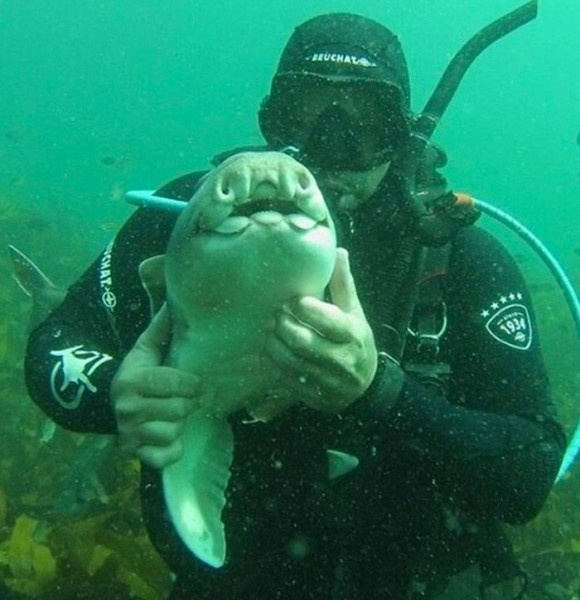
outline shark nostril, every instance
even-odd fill
[[[222,202],[227,203],[233,203],[236,198],[236,192],[233,186],[226,180],[221,180],[223,181],[218,182],[215,189],[215,195],[216,199]]]
[[[301,191],[305,191],[309,189],[311,185],[312,181],[310,176],[306,173],[302,173],[298,178],[297,183]]]

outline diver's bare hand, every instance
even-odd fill
[[[185,419],[195,407],[200,390],[199,377],[170,367],[161,366],[165,349],[170,338],[171,320],[165,304],[139,338],[118,369],[111,386],[111,397],[117,422],[119,443],[122,449],[154,468],[162,468],[178,460],[183,452],[181,437]]]
[[[347,250],[338,249],[335,269],[330,284],[332,304],[310,297],[302,297],[291,300],[288,309],[278,313],[274,331],[268,340],[266,348],[267,354],[281,372],[283,382],[309,406],[318,410],[329,412],[339,412],[361,396],[371,384],[377,368],[377,352],[372,331],[363,312],[349,266]]]

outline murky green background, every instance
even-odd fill
[[[190,0],[0,0],[0,245],[15,244],[28,253],[61,285],[71,282],[114,233],[132,209],[123,202],[125,190],[152,188],[182,173],[207,166],[211,155],[234,146],[261,143],[255,112],[267,90],[281,50],[296,23],[329,10],[357,12],[381,21],[401,36],[411,71],[414,110],[420,111],[451,57],[477,30],[521,3],[510,0],[341,0],[329,1],[233,0],[202,3]],[[449,153],[447,173],[451,185],[504,208],[528,225],[555,253],[577,284],[580,278],[579,206],[580,192],[580,3],[576,0],[544,0],[537,19],[487,50],[471,68],[434,137]],[[102,523],[89,520],[106,510],[96,502],[94,512],[48,519],[56,483],[42,478],[50,463],[62,469],[63,455],[74,457],[80,441],[61,432],[49,443],[40,442],[44,420],[26,397],[21,381],[21,362],[28,308],[25,298],[11,281],[7,257],[0,254],[0,274],[6,282],[0,291],[0,380],[5,411],[0,447],[0,576],[24,597],[59,597],[56,589],[64,584],[63,563],[88,585],[86,594],[69,597],[92,598],[104,567],[112,571],[107,581],[122,580],[139,597],[155,599],[165,581],[161,575],[136,592],[135,576],[154,560],[141,533],[132,490],[111,495],[105,514],[119,524],[122,542],[102,538]],[[536,575],[537,598],[580,598],[580,535],[577,503],[580,475],[577,464],[571,478],[561,485],[540,518],[518,535],[518,546]],[[568,431],[578,418],[578,344],[565,304],[542,264],[510,233],[500,233],[529,275],[540,315],[547,361]],[[33,531],[36,546],[49,549],[56,566],[35,589],[17,586],[19,579],[39,582],[40,549],[18,544]],[[77,535],[92,536],[102,549],[90,568],[70,550]],[[148,557],[126,564],[130,552]],[[117,476],[125,483],[133,476],[124,471]],[[28,557],[16,565],[14,552]]]

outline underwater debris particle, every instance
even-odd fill
[[[305,537],[301,536],[297,536],[290,540],[287,546],[287,552],[291,557],[299,560],[305,558],[310,552],[310,543]]]

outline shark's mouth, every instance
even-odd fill
[[[251,200],[240,204],[235,205],[231,216],[251,216],[257,212],[272,211],[285,215],[291,214],[299,208],[295,202],[285,200],[271,199],[259,199],[255,200]]]
[[[257,199],[247,199],[243,201],[234,203],[229,214],[220,222],[211,228],[212,232],[229,235],[240,234],[253,224],[257,224],[273,226],[285,222],[295,229],[301,231],[307,231],[319,226],[329,227],[327,212],[323,204],[319,200],[304,198],[299,201],[295,199],[259,198]]]

